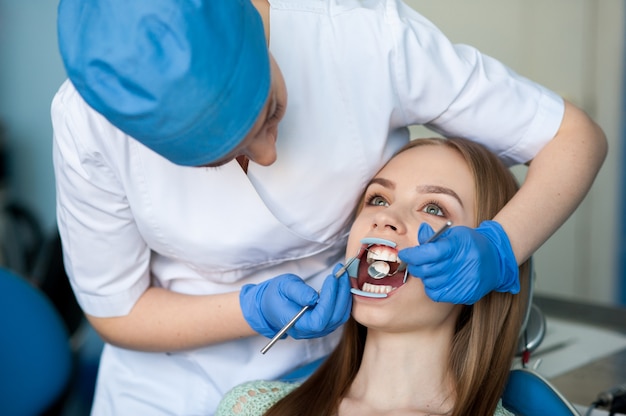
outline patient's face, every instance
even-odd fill
[[[417,232],[420,223],[427,222],[436,231],[448,220],[455,225],[474,226],[475,202],[474,180],[470,170],[462,156],[455,150],[444,146],[424,145],[409,149],[396,156],[370,183],[366,190],[364,206],[353,224],[348,242],[347,257],[353,256],[359,248],[363,238],[381,238],[395,243],[397,247],[372,246],[369,251],[376,252],[375,258],[393,259],[398,250],[418,245]],[[353,286],[365,292],[388,292],[385,298],[376,298],[354,295],[353,315],[357,321],[371,328],[375,327],[398,331],[409,330],[426,325],[440,325],[444,322],[454,322],[458,309],[455,305],[431,301],[425,293],[421,280],[410,276],[403,282],[404,273],[400,272],[391,277],[379,279],[366,278],[365,255],[359,268],[359,279],[352,279]]]

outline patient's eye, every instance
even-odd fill
[[[389,205],[387,201],[381,196],[377,195],[374,195],[368,199],[368,205],[379,206],[387,206]]]
[[[422,211],[428,214],[433,215],[440,216],[444,216],[444,214],[441,208],[436,204],[432,203],[428,203],[423,207]]]

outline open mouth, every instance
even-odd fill
[[[358,295],[373,298],[383,298],[387,297],[389,293],[401,286],[405,281],[405,277],[406,265],[398,260],[396,244],[390,241],[381,239],[364,239],[360,241],[366,247],[358,258],[348,269],[349,276],[351,277],[350,282],[352,287],[351,292]]]

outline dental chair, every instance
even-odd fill
[[[530,369],[523,368],[512,370],[509,376],[502,399],[503,406],[517,416],[538,416],[542,415],[559,416],[580,416],[579,412],[573,406],[551,383],[538,373]]]
[[[502,398],[503,406],[517,416],[538,416],[542,415],[559,416],[581,416],[570,402],[547,380],[536,371],[524,367],[511,370]],[[528,280],[528,299],[525,316],[520,333],[516,355],[520,357],[523,365],[528,364],[529,356],[540,345],[544,338],[546,330],[546,321],[542,312],[533,302],[535,274],[532,256],[529,261],[530,278]]]
[[[1,335],[0,348],[0,413],[7,415],[45,415],[60,414],[62,400],[67,391],[73,368],[73,360],[68,333],[61,317],[47,297],[38,289],[25,279],[5,268],[0,268],[0,331]]]

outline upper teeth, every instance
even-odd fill
[[[383,247],[376,247],[374,248],[370,248],[367,253],[367,260],[368,264],[372,263],[379,260],[390,262],[398,262],[397,254],[394,250],[390,250]]]

